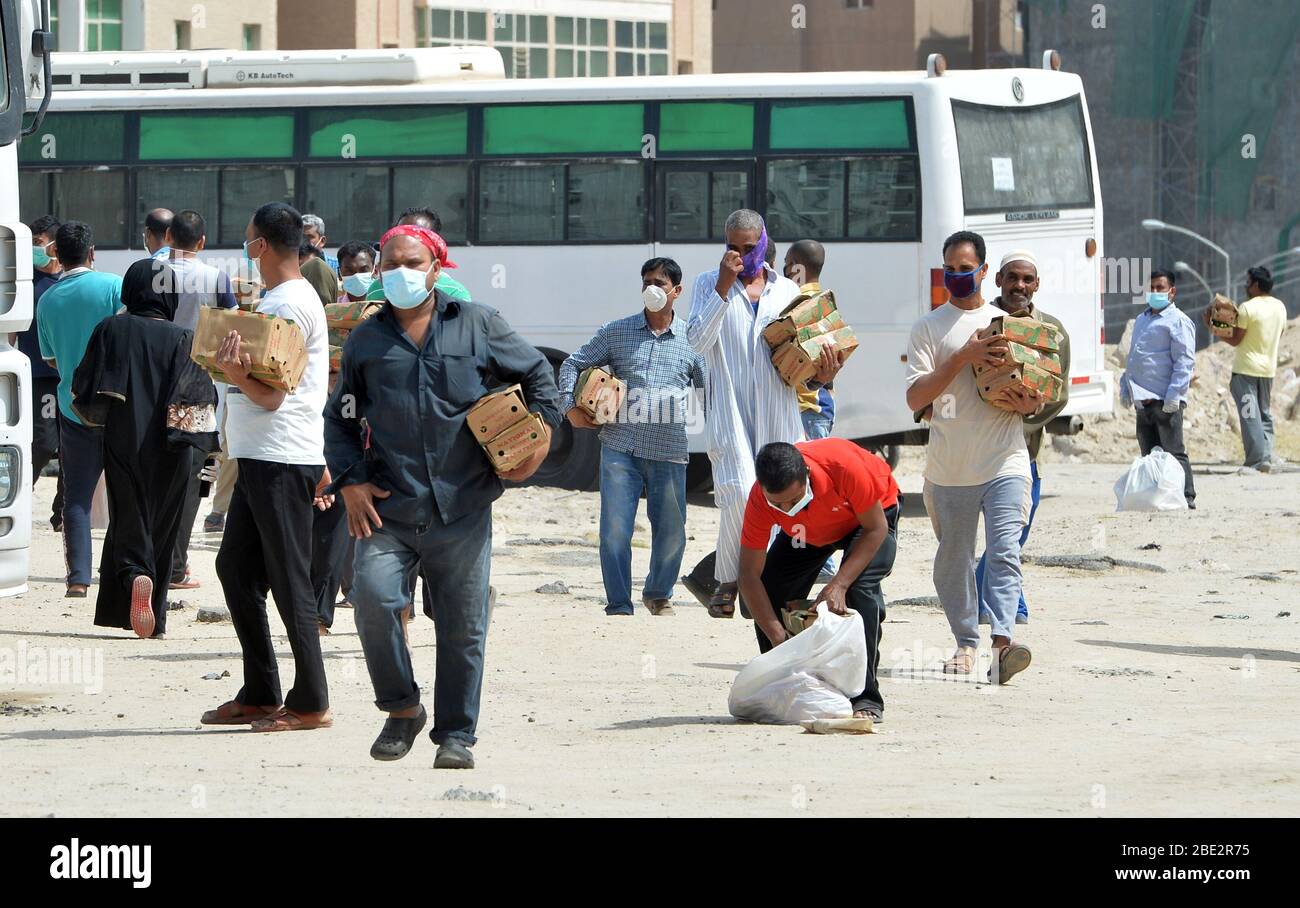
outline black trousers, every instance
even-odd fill
[[[179,528],[171,563],[171,582],[180,582],[184,580],[188,566],[188,548],[193,528],[201,503],[201,481],[198,474],[205,460],[195,456],[194,461],[195,465],[187,479],[184,501],[180,517]]]
[[[345,570],[350,564],[352,552],[346,518],[346,509],[340,497],[336,497],[332,506],[324,511],[313,509],[311,572],[311,579],[319,623],[327,628],[331,627],[334,619],[335,605]]]
[[[1183,435],[1183,404],[1175,413],[1164,413],[1161,401],[1138,402],[1136,421],[1136,433],[1142,455],[1146,457],[1156,445],[1179,460],[1185,475],[1185,496],[1189,505],[1193,504],[1196,496],[1189,458],[1185,450]]]
[[[244,683],[235,700],[243,705],[272,706],[280,704],[296,712],[319,712],[328,708],[328,693],[319,636],[316,601],[311,583],[313,496],[324,469],[323,465],[290,465],[242,458],[215,566],[243,653]],[[273,594],[295,661],[295,683],[283,700],[266,607],[266,592]]]
[[[57,388],[59,379],[54,377],[32,379],[32,443],[31,448],[33,485],[39,480],[42,470],[59,452],[59,435],[57,402]],[[62,469],[56,479],[57,485],[56,495],[52,508],[52,525],[62,523],[63,492]]]
[[[852,702],[854,711],[873,706],[883,712],[884,705],[877,678],[882,627],[885,616],[885,603],[880,582],[891,573],[897,550],[897,528],[900,506],[896,505],[885,511],[889,532],[869,564],[850,586],[846,598],[847,607],[862,615],[868,660],[864,689]],[[795,545],[790,536],[780,532],[769,549],[761,579],[773,609],[783,609],[789,601],[806,599],[828,557],[837,549],[847,551],[865,531],[860,527],[830,546]],[[767,652],[773,647],[756,621],[755,629],[760,651]]]

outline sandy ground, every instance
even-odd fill
[[[0,660],[32,660],[40,648],[66,648],[102,665],[102,684],[26,678],[0,684],[0,815],[1070,815],[1293,815],[1300,810],[1300,619],[1295,532],[1300,505],[1300,474],[1244,476],[1201,470],[1199,511],[1160,515],[1115,513],[1111,488],[1122,466],[1065,463],[1044,468],[1045,495],[1028,551],[1036,556],[1093,553],[1159,565],[1163,575],[1129,568],[1101,572],[1026,566],[1034,666],[1007,688],[943,679],[936,666],[952,647],[945,619],[933,604],[891,607],[883,649],[887,722],[871,737],[821,737],[794,728],[738,724],[727,715],[726,698],[735,671],[756,652],[749,622],[712,620],[680,590],[674,618],[606,618],[602,613],[595,495],[513,489],[496,506],[494,582],[502,593],[491,626],[476,771],[434,771],[427,737],[399,764],[373,763],[367,749],[380,725],[349,609],[324,643],[336,724],[332,730],[274,735],[198,727],[199,714],[236,693],[241,661],[231,625],[196,623],[196,606],[222,604],[210,546],[194,549],[194,567],[203,584],[170,619],[168,640],[146,641],[91,625],[92,602],[63,599],[61,547],[46,525],[36,531],[30,594],[0,603]],[[916,493],[906,507],[897,567],[885,590],[890,600],[933,596],[929,572],[935,543]],[[717,517],[706,503],[691,508],[688,565],[709,551]],[[431,690],[434,629],[422,616],[412,635],[421,682]],[[905,491],[920,492],[915,454],[899,468]],[[47,479],[37,489],[37,514],[47,514],[53,486]],[[634,568],[645,571],[648,534],[638,534]],[[569,595],[534,592],[553,580],[565,581]],[[286,641],[279,636],[282,665],[291,672]]]

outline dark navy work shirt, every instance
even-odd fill
[[[435,288],[436,311],[421,349],[405,334],[388,305],[351,332],[344,343],[339,379],[325,411],[325,456],[336,487],[368,480],[393,494],[375,502],[380,517],[418,526],[429,525],[437,514],[446,523],[489,505],[503,493],[503,485],[465,421],[466,412],[487,393],[509,384],[520,383],[529,408],[554,428],[561,419],[553,370],[543,354],[517,334],[494,308],[469,301],[458,301]],[[365,450],[361,418],[370,428],[370,451]]]
[[[31,363],[32,379],[51,378],[59,378],[59,372],[44,361],[40,350],[36,314],[40,299],[46,290],[58,282],[60,276],[36,271],[33,276],[33,307],[32,320],[28,329],[19,333],[17,345],[20,351],[28,357]]]

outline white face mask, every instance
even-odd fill
[[[667,293],[661,288],[656,285],[649,285],[643,290],[642,299],[644,307],[651,312],[659,312],[667,305],[668,301]]]
[[[769,504],[776,510],[786,516],[790,517],[794,517],[808,505],[813,499],[813,492],[809,481],[804,495],[800,500],[787,511],[780,509],[769,500]]]

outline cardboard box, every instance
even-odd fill
[[[484,450],[498,473],[508,472],[519,466],[538,450],[549,446],[549,441],[545,432],[545,425],[537,414],[529,413],[526,417],[507,428],[484,445]]]
[[[831,333],[817,335],[801,343],[789,341],[776,350],[773,355],[773,363],[783,380],[792,387],[797,387],[816,375],[817,369],[816,363],[824,347],[835,344],[845,351],[847,358],[858,345],[857,338],[851,328],[843,327]]]
[[[832,291],[827,290],[812,294],[803,294],[795,298],[781,313],[779,317],[764,328],[763,336],[771,348],[775,349],[787,341],[794,339],[799,328],[815,324],[835,313],[837,309]]]
[[[1036,319],[1011,316],[994,317],[989,326],[979,332],[979,337],[984,338],[999,335],[1011,341],[1046,352],[1059,353],[1060,347],[1060,330],[1055,326]]]
[[[329,372],[334,373],[339,372],[341,368],[342,350],[342,346],[330,344],[329,347]]]
[[[1015,363],[994,369],[990,369],[976,376],[977,387],[981,398],[999,408],[1009,410],[1014,409],[1002,399],[1009,388],[1017,386],[1038,391],[1048,403],[1059,402],[1063,387],[1063,382],[1060,376],[1033,365]]]
[[[1061,375],[1061,366],[1059,354],[1046,352],[1014,342],[1008,342],[1008,352],[1005,356],[1002,365],[1018,364],[1023,365],[1031,365],[1056,375]],[[973,365],[977,376],[1002,366],[992,366],[979,363]]]
[[[787,633],[794,636],[811,626],[818,619],[818,613],[812,609],[813,600],[804,599],[789,601],[780,611],[780,616]]]
[[[592,367],[581,373],[575,388],[575,403],[598,424],[605,424],[614,422],[626,396],[626,384],[604,369],[597,367]]]
[[[1215,337],[1228,338],[1233,336],[1236,325],[1238,310],[1235,304],[1226,296],[1216,293],[1210,306],[1210,326],[1211,332]]]
[[[363,300],[355,302],[341,302],[329,304],[324,307],[326,316],[327,326],[332,329],[343,329],[350,330],[356,327],[379,310],[380,305],[372,301]]]
[[[222,343],[231,330],[237,331],[241,338],[241,347],[252,359],[251,375],[264,383],[291,393],[295,390],[306,368],[307,354],[302,330],[290,320],[259,313],[203,306],[199,308],[199,317],[190,357],[217,381],[227,381],[216,362],[216,357]]]
[[[516,384],[481,398],[466,414],[466,423],[480,444],[484,444],[499,435],[508,428],[524,420],[529,412],[520,385]]]

